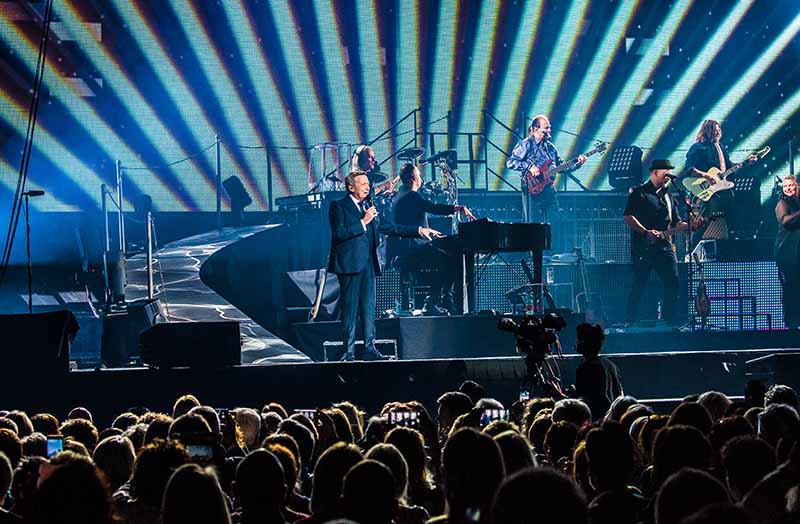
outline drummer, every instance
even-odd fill
[[[386,175],[378,171],[378,166],[374,150],[369,145],[359,145],[356,149],[351,161],[351,165],[350,172],[358,171],[362,171],[366,172],[372,186],[370,191],[372,196],[388,191],[393,192],[395,184],[393,183],[373,186],[386,180]]]

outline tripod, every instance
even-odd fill
[[[553,397],[557,398],[565,396],[561,385],[561,372],[556,357],[551,354],[554,348],[557,356],[562,356],[560,341],[556,338],[556,342],[550,344],[545,348],[535,348],[530,342],[518,336],[517,341],[517,351],[526,354],[525,360],[526,364],[526,376],[523,382],[523,389],[527,389],[531,398],[536,397]]]

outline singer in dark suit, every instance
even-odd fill
[[[384,360],[375,348],[375,334],[376,278],[381,272],[378,254],[379,233],[396,236],[431,238],[440,234],[430,228],[397,225],[379,220],[377,210],[369,199],[370,184],[365,171],[355,171],[346,176],[346,186],[348,193],[344,198],[332,202],[329,211],[329,219],[332,237],[328,271],[337,274],[340,286],[341,319],[343,326],[343,339],[346,350],[342,360],[351,361],[355,359],[355,337],[357,318],[361,317],[366,357],[373,359]]]
[[[397,260],[401,275],[401,310],[405,310],[410,302],[409,291],[410,285],[409,280],[410,274],[423,268],[431,268],[436,270],[431,276],[430,295],[425,305],[424,312],[430,315],[455,313],[452,294],[455,277],[460,269],[459,259],[451,254],[442,253],[420,239],[393,238],[389,241],[388,256]],[[435,204],[418,193],[422,183],[421,173],[415,164],[407,163],[401,167],[399,176],[402,184],[392,202],[392,214],[394,223],[401,225],[428,227],[428,214],[439,215],[451,215],[455,213],[462,213],[471,220],[476,219],[465,205]],[[446,295],[442,303],[442,289]]]

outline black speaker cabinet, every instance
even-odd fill
[[[144,299],[136,301],[129,302],[126,309],[120,312],[108,313],[103,314],[103,330],[101,338],[101,358],[104,365],[108,367],[119,367],[129,364],[131,360],[139,356],[139,337],[142,331],[156,324],[161,311],[159,299]]]
[[[44,313],[4,315],[0,315],[0,330],[3,334],[4,340],[2,345],[3,367],[6,372],[15,374],[22,373],[50,374],[69,371],[69,347],[80,327],[74,315],[68,309]]]
[[[183,367],[200,368],[217,368],[241,364],[241,346],[240,327],[238,321],[222,321],[220,322],[176,322],[157,324],[142,332],[140,338],[141,359],[148,365],[159,368]]]

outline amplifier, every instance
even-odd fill
[[[311,194],[306,194],[283,197],[275,199],[275,205],[278,210],[289,210],[305,208],[319,208],[325,198],[323,194],[319,193],[309,193]]]
[[[757,239],[746,238],[748,239],[710,239],[701,241],[695,249],[702,261],[737,262],[752,262],[769,261],[774,259],[773,255],[774,241],[770,239],[755,238]]]

